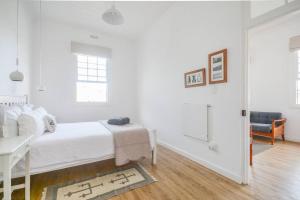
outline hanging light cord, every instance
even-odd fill
[[[16,60],[17,72],[19,68],[19,0],[17,0],[17,28],[16,26],[17,30],[16,32],[17,36],[16,34],[17,44],[17,53],[16,51],[17,55]]]
[[[39,46],[40,52],[39,65],[40,81],[39,79],[40,85],[41,87],[42,81],[42,0],[40,0],[40,23],[39,21],[40,29],[40,48]]]

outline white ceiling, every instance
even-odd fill
[[[112,3],[107,1],[47,1],[43,0],[43,17],[78,26],[92,29],[104,33],[135,39],[145,32],[149,26],[150,26],[171,6],[172,2],[157,2],[153,1],[133,2],[115,2],[116,7],[120,10],[124,17],[125,21],[124,25],[115,26],[109,25],[104,22],[101,17],[103,12],[109,8]],[[39,17],[39,9],[38,2],[34,1],[30,6],[35,17]]]

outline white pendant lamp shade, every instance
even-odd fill
[[[103,13],[102,18],[106,23],[113,25],[120,25],[124,23],[124,19],[121,13],[118,9],[116,9],[114,5],[112,7]]]
[[[11,74],[10,72],[10,79],[13,81],[20,81],[20,82],[24,80],[24,76],[23,73],[17,70],[15,72],[14,70]]]
[[[16,62],[17,70],[10,73],[10,77],[9,75],[11,81],[16,81],[20,82],[24,80],[24,76],[23,73],[18,70],[19,66],[19,0],[17,0],[17,55]]]

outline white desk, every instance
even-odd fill
[[[6,200],[11,200],[12,187],[11,184],[11,170],[17,162],[23,158],[25,155],[25,200],[30,200],[30,142],[33,137],[33,135],[25,135],[27,136],[22,136],[7,138],[0,138],[0,172],[3,172],[3,187],[4,195],[3,199]],[[24,187],[15,187],[19,189]]]

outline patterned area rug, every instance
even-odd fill
[[[116,169],[112,171],[106,173],[98,174],[94,177],[92,177],[82,180],[74,181],[58,185],[49,186],[45,188],[42,196],[42,200],[105,200],[115,196],[137,188],[142,187],[146,185],[151,183],[156,182],[156,179],[149,174],[142,166],[136,164],[129,166],[125,167]]]

